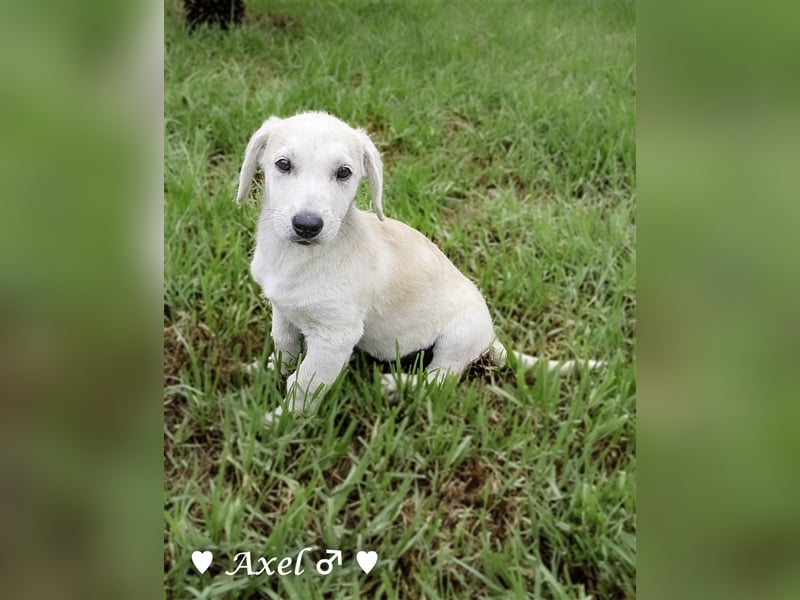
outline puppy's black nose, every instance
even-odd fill
[[[322,230],[324,223],[322,218],[315,214],[307,212],[301,212],[292,217],[292,226],[297,235],[305,239],[310,239],[316,236]]]

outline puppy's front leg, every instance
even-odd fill
[[[348,338],[342,341],[332,341],[328,338],[321,338],[313,336],[306,336],[306,354],[295,372],[290,375],[287,380],[286,409],[292,411],[303,411],[310,412],[314,411],[327,390],[331,386],[350,359],[352,351],[358,339],[353,340]],[[279,407],[267,415],[266,420],[268,424],[281,415],[283,410]]]
[[[274,351],[267,365],[269,369],[274,370],[278,361],[281,366],[281,374],[286,375],[293,366],[301,350],[302,336],[300,330],[283,316],[277,308],[273,306],[272,311],[272,321],[271,334],[273,339]]]

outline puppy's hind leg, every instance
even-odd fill
[[[426,380],[440,384],[448,377],[461,375],[468,366],[485,352],[494,336],[491,318],[485,304],[481,302],[468,310],[463,311],[448,324],[434,343],[433,356],[426,370]],[[387,374],[382,378],[382,388],[385,393],[392,395],[397,393],[398,383],[416,385],[416,375],[401,374],[397,375]]]
[[[540,362],[546,363],[546,369],[551,372],[557,372],[561,374],[567,374],[579,367],[594,370],[605,366],[606,362],[589,359],[579,360],[557,361],[543,359],[519,352],[515,351],[511,351],[516,360],[527,370],[531,369]],[[499,367],[505,366],[507,360],[508,351],[496,338],[489,348],[490,360]]]

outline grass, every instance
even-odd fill
[[[189,36],[175,0],[166,3],[165,116],[165,586],[167,598],[586,598],[635,597],[635,103],[633,6],[627,3],[320,3],[247,2],[246,24],[228,33],[206,29]],[[382,153],[385,166],[384,207],[388,215],[411,224],[432,239],[484,292],[503,340],[516,348],[553,358],[598,357],[610,363],[603,371],[565,376],[476,367],[462,382],[408,390],[394,403],[380,395],[377,373],[363,361],[345,372],[314,418],[290,420],[281,430],[265,430],[261,419],[280,400],[283,380],[266,370],[245,376],[239,365],[269,356],[269,306],[248,274],[258,203],[237,208],[233,201],[239,162],[250,134],[271,114],[288,115],[307,109],[326,110],[368,131]],[[251,551],[254,556],[293,556],[307,546],[315,547],[303,576],[227,576],[236,552]],[[324,578],[314,573],[312,564],[327,548],[343,550],[343,566]],[[216,556],[209,571],[200,576],[191,565],[191,551],[209,549]],[[359,549],[378,551],[379,563],[367,576],[354,563]],[[365,189],[357,203],[369,206]]]

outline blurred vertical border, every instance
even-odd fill
[[[799,514],[800,402],[795,364],[800,352],[800,264],[797,237],[800,226],[800,51],[797,32],[800,8],[796,3],[690,2],[643,2],[637,6],[637,160],[638,370],[639,380],[638,594],[643,598],[800,598],[800,518]]]
[[[0,437],[2,596],[9,598],[149,598],[162,596],[161,328],[162,294],[162,5],[155,2],[107,1],[0,3],[0,403]],[[799,435],[800,405],[794,367],[800,344],[798,232],[800,175],[800,76],[797,28],[800,10],[795,3],[638,3],[638,165],[639,399],[639,595],[643,598],[800,598]]]
[[[0,308],[0,532],[2,598],[161,598],[162,529],[161,381],[163,104],[163,8],[160,2],[67,1],[5,2],[0,3]]]

